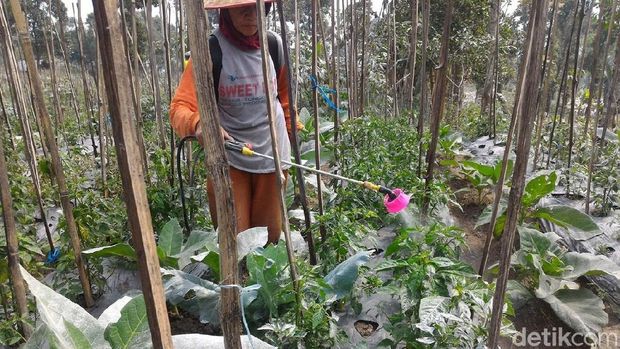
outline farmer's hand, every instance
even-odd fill
[[[195,134],[195,136],[200,145],[204,148],[201,125],[199,124],[197,127]],[[221,127],[220,128],[221,134],[225,141],[228,140],[234,140],[228,133],[228,132]]]

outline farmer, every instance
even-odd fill
[[[221,132],[223,140],[235,140],[252,145],[255,151],[273,156],[263,76],[255,0],[207,0],[204,5],[208,9],[219,9],[219,26],[209,38]],[[227,156],[230,168],[238,232],[254,227],[266,226],[268,230],[268,243],[278,243],[281,232],[280,194],[276,185],[274,161],[257,157],[248,157],[236,152],[228,151]],[[280,156],[284,159],[290,159],[290,145],[289,141],[291,126],[289,111],[288,84],[283,50],[281,38],[273,32],[268,32],[272,75],[277,78],[274,82],[277,87],[274,100],[275,120]],[[195,56],[190,58],[170,106],[170,123],[179,137],[194,135],[202,143],[202,132],[199,120],[198,107],[191,59],[201,59]],[[215,195],[212,180],[208,179],[207,186],[210,214],[215,226],[217,222]],[[283,165],[283,175],[286,179],[288,166]],[[267,13],[271,6],[269,2],[266,6]]]

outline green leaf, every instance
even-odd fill
[[[565,271],[561,276],[568,279],[575,279],[583,275],[592,275],[596,276],[605,275],[611,275],[620,281],[620,266],[607,257],[600,255],[595,255],[588,253],[568,252],[563,257],[565,264],[573,267],[573,270]]]
[[[37,309],[43,322],[52,334],[49,338],[55,338],[58,342],[58,347],[81,349],[72,345],[70,339],[69,329],[65,326],[65,322],[69,322],[83,334],[93,348],[110,348],[109,344],[105,340],[103,334],[104,330],[97,320],[93,317],[80,306],[72,302],[40,282],[27,272],[24,268],[20,266],[22,275],[30,291],[36,299],[37,303]]]
[[[598,333],[608,322],[608,316],[604,309],[603,301],[591,291],[584,288],[576,290],[566,289],[561,290],[543,299],[548,303],[558,316],[562,320],[574,330],[581,333],[586,334],[590,332]]]
[[[346,296],[350,293],[358,276],[358,270],[360,266],[366,263],[370,260],[371,251],[362,251],[344,261],[333,269],[329,274],[324,277],[325,282],[332,288],[328,290],[325,290],[329,301],[333,302]]]
[[[167,255],[165,251],[159,246],[157,246],[156,250],[160,263],[161,266],[170,268],[179,269],[178,260],[178,258]]]
[[[290,283],[288,287],[283,286],[289,283],[288,274],[284,272],[288,267],[288,262],[286,250],[283,243],[278,245],[270,245],[266,248],[260,248],[254,251],[247,256],[246,263],[249,274],[248,284],[258,284],[262,286],[258,291],[260,298],[268,309],[270,316],[277,316],[279,305],[287,303],[289,299],[283,297],[289,293]]]
[[[521,250],[541,256],[546,256],[548,251],[556,255],[560,255],[562,251],[556,242],[561,238],[554,233],[543,233],[537,230],[525,227],[518,227],[519,236],[520,238]]]
[[[109,257],[113,256],[126,258],[132,261],[136,261],[137,257],[136,253],[132,246],[126,243],[118,243],[118,244],[107,246],[98,247],[82,251],[82,253],[88,256],[93,257]]]
[[[514,309],[519,309],[527,303],[533,296],[531,292],[524,286],[516,280],[509,280],[507,286],[507,292],[513,305]]]
[[[208,251],[199,254],[195,256],[191,257],[192,260],[201,262],[207,265],[213,274],[216,280],[220,280],[220,264],[219,253],[212,251]]]
[[[533,216],[549,220],[549,221],[564,227],[570,227],[575,228],[580,231],[569,230],[568,233],[574,238],[578,240],[585,240],[600,234],[600,229],[590,216],[574,208],[568,206],[558,205],[559,206],[542,207],[533,212]]]
[[[556,184],[557,176],[555,172],[551,172],[551,173],[538,176],[530,180],[526,185],[521,202],[522,202],[523,207],[531,207],[535,205],[540,199],[549,194],[555,189]]]
[[[467,160],[463,160],[462,163],[464,167],[471,168],[475,170],[482,175],[488,178],[493,178],[495,171],[493,166],[486,165]]]
[[[169,222],[166,223],[162,229],[161,233],[159,235],[158,246],[165,252],[167,256],[173,256],[181,252],[181,250],[183,239],[183,230],[176,218],[172,218]]]
[[[92,348],[91,344],[82,332],[75,326],[63,318],[64,324],[66,328],[69,335],[69,339],[75,348],[86,349]]]
[[[145,304],[143,295],[139,295],[127,303],[121,311],[121,316],[118,322],[108,325],[105,331],[105,337],[112,346],[113,349],[140,348],[150,347],[152,345]]]
[[[190,234],[187,240],[183,245],[180,253],[173,256],[178,259],[179,270],[183,268],[191,262],[191,257],[198,251],[208,246],[216,246],[217,236],[215,232],[209,232],[197,230],[193,230]]]
[[[503,161],[498,161],[494,167],[493,180],[494,183],[498,183],[501,172]],[[504,179],[509,178],[510,174],[511,175],[514,163],[513,160],[509,159],[507,163],[506,173]]]

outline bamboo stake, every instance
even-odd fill
[[[151,77],[151,81],[153,86],[152,93],[153,93],[155,106],[154,107],[155,116],[158,127],[159,145],[161,149],[166,149],[166,133],[162,115],[161,99],[159,83],[159,75],[157,67],[156,57],[154,44],[153,29],[154,28],[152,14],[152,0],[146,0],[145,9],[149,55],[149,64]],[[137,38],[133,39],[137,41]]]
[[[410,0],[411,5],[411,17],[412,23],[410,39],[410,66],[409,89],[409,109],[411,113],[411,122],[413,125],[413,117],[414,115],[413,110],[415,90],[415,74],[417,53],[418,17],[418,0]]]
[[[366,66],[365,62],[366,54],[366,14],[367,2],[364,0],[362,4],[362,43],[361,71],[361,75],[360,92],[359,101],[360,115],[364,114],[366,99],[365,95],[366,87]]]
[[[420,177],[422,176],[421,170],[423,165],[423,144],[424,122],[427,113],[428,105],[428,96],[427,75],[426,66],[427,68],[429,25],[430,27],[430,0],[422,0],[422,6],[421,6],[423,15],[422,22],[422,51],[420,73],[421,78],[420,89],[420,114],[418,118],[417,130],[419,146],[418,149],[418,163],[417,176]]]
[[[107,98],[105,90],[104,75],[103,67],[101,59],[101,54],[100,47],[97,45],[97,94],[99,102],[99,131],[100,153],[102,187],[103,197],[108,197],[107,178],[107,161],[105,154],[107,154],[106,121],[108,111]],[[126,65],[130,71],[129,75],[131,76],[131,65]]]
[[[564,103],[565,102],[560,103],[565,89],[565,85],[567,78],[568,67],[568,63],[571,51],[572,43],[572,39],[574,34],[577,17],[577,13],[578,8],[576,8],[573,18],[570,35],[567,44],[566,52],[563,66],[562,71],[562,76],[559,88],[558,93],[552,125],[548,145],[548,156],[546,166],[546,168],[549,168],[550,162],[552,155],[552,147],[555,130],[557,122],[558,112],[560,105],[562,105],[559,115],[561,124],[564,107]],[[564,94],[564,101],[566,100],[565,92]],[[558,72],[560,68],[558,65]]]
[[[426,159],[427,161],[427,170],[425,184],[425,192],[422,210],[424,215],[428,214],[430,202],[429,190],[433,179],[433,171],[435,166],[436,152],[439,134],[439,128],[442,118],[445,99],[447,80],[448,57],[449,51],[449,38],[451,30],[453,11],[453,0],[449,0],[446,6],[442,37],[439,66],[437,69],[437,81],[433,95],[433,100],[431,120],[431,129],[432,135]]]
[[[226,160],[223,140],[220,130],[220,124],[216,109],[208,107],[216,105],[215,90],[213,79],[212,63],[208,43],[204,38],[210,30],[208,19],[200,1],[186,0],[185,2],[188,24],[188,31],[191,49],[195,57],[203,57],[194,61],[193,72],[197,88],[196,93],[198,101],[200,119],[204,145],[207,171],[212,176],[217,202],[217,212],[220,252],[220,263],[221,287],[220,316],[226,349],[240,348],[241,319],[239,293],[239,282],[236,239],[237,227],[234,203],[228,164]]]
[[[162,14],[160,18],[162,19],[162,28],[164,40],[164,57],[167,82],[167,90],[168,104],[172,101],[172,78],[171,73],[170,50],[170,42],[169,38],[170,34],[169,21],[169,17],[167,0],[160,0],[161,4],[161,10]],[[170,162],[169,185],[174,188],[175,170],[175,135],[174,130],[170,127]]]
[[[598,65],[599,57],[598,53],[600,49],[600,39],[602,35],[603,27],[604,23],[603,18],[603,0],[599,14],[599,23],[594,43],[594,55],[591,72],[591,77],[590,90],[591,96],[587,101],[585,113],[586,123],[585,129],[587,134],[589,127],[588,123],[591,116],[591,106],[594,99],[598,106],[601,90],[601,85],[600,81],[602,70],[599,74]],[[589,215],[590,209],[591,183],[591,179],[595,156],[593,154],[590,158],[588,180],[586,191],[585,206],[585,213]],[[595,113],[595,121],[592,126],[592,154],[596,153],[596,149],[597,129],[600,118],[599,113]],[[603,67],[607,61],[608,50],[611,36],[611,31],[614,25],[609,25],[607,38],[605,44],[603,59]],[[613,23],[613,19],[615,15],[616,1],[613,1],[611,5],[611,11],[609,23]]]
[[[88,119],[87,124],[93,150],[93,154],[96,159],[98,157],[98,153],[93,130],[94,114],[93,116],[91,95],[89,90],[84,59],[83,43],[84,29],[83,22],[81,18],[81,0],[77,0],[77,19],[75,19],[76,31],[77,35],[80,58],[81,75],[83,88],[84,102],[85,107],[87,110]],[[74,8],[74,14],[75,12],[75,6]]]
[[[290,273],[296,300],[296,306],[297,324],[301,323],[301,290],[296,268],[296,264],[293,250],[285,197],[284,177],[280,175],[282,172],[276,127],[276,112],[274,106],[276,101],[274,99],[276,94],[273,82],[275,78],[272,75],[271,65],[269,57],[267,34],[265,23],[265,5],[264,0],[257,0],[257,5],[258,29],[261,51],[263,76],[264,80],[267,108],[270,125],[270,132],[272,148],[276,176],[276,185],[279,189],[280,195],[280,206],[288,260]],[[318,6],[318,0],[313,0],[313,7]]]
[[[301,157],[298,143],[297,128],[297,113],[294,107],[295,103],[293,100],[292,83],[292,79],[290,65],[290,57],[287,33],[286,25],[283,12],[282,0],[278,0],[277,3],[281,29],[284,52],[284,59],[287,69],[286,69],[288,89],[289,107],[289,112],[291,120],[291,144],[293,151],[295,162],[301,164]],[[312,265],[316,265],[317,261],[313,234],[311,230],[311,220],[310,211],[308,205],[305,183],[302,169],[297,166],[297,176],[301,203],[304,214],[305,230],[309,250],[310,262]]]
[[[12,128],[8,118],[8,114],[7,114],[4,102],[4,98],[3,96],[2,89],[0,89],[0,106],[2,111],[4,122],[5,120],[6,129],[8,133],[10,140],[12,150],[14,151],[16,148],[13,136]]]
[[[45,210],[45,206],[42,197],[38,169],[38,161],[31,129],[21,86],[21,80],[18,72],[16,58],[8,53],[12,51],[7,48],[13,47],[5,19],[7,17],[2,17],[2,21],[0,33],[2,40],[2,45],[6,48],[3,51],[3,57],[7,74],[7,78],[12,92],[14,109],[19,117],[22,134],[22,138],[24,142],[25,157],[29,167],[31,179],[35,190],[35,194],[48,241],[50,247],[50,251],[54,251],[54,245],[47,219]]]
[[[300,36],[299,15],[298,0],[294,0],[293,4],[294,8],[294,13],[295,19],[294,17],[295,33],[295,97],[294,101],[297,103],[299,91],[299,84],[300,76],[299,72],[300,62]],[[295,110],[298,110],[297,105],[298,104],[294,104]]]
[[[620,34],[616,38],[616,49],[614,63],[614,70],[607,98],[606,108],[607,108],[605,119],[603,125],[603,129],[601,137],[601,144],[604,145],[606,136],[607,128],[611,120],[614,109],[614,92],[620,78]],[[592,145],[593,149],[589,164],[587,187],[586,204],[585,203],[586,212],[589,213],[590,209],[590,198],[592,183],[592,177],[594,169],[594,164],[596,163],[598,156],[598,147],[596,146],[597,136],[597,126],[599,117],[597,115],[597,121],[594,125],[594,129],[592,135]]]
[[[317,169],[320,169],[320,151],[321,147],[320,142],[320,124],[318,114],[318,85],[312,92],[313,107],[314,131],[315,145],[314,143],[315,155],[315,165]],[[312,8],[311,12],[312,18],[312,75],[317,78],[317,84],[319,84],[317,75],[318,67],[317,36],[317,11],[318,4],[317,0],[312,0],[311,4]],[[324,215],[324,207],[321,175],[318,173],[316,174],[317,182],[318,210],[320,215]],[[324,224],[320,224],[319,229],[322,242],[326,240],[326,230]]]
[[[532,130],[531,121],[535,116],[537,106],[542,53],[544,41],[545,29],[548,7],[548,0],[536,0],[532,2],[530,13],[531,34],[526,43],[528,55],[524,57],[525,61],[523,65],[524,79],[526,83],[521,94],[523,98],[522,102],[523,108],[519,108],[519,127],[517,147],[517,158],[515,164],[511,191],[509,197],[506,222],[502,239],[501,255],[499,264],[500,268],[500,274],[496,284],[491,320],[489,324],[488,348],[496,349],[501,329],[505,294],[510,268],[511,257],[521,205],[521,199],[525,185],[525,175],[527,167]]]
[[[536,168],[541,150],[540,146],[542,137],[542,131],[544,120],[544,116],[548,113],[549,107],[550,90],[552,82],[551,79],[545,79],[547,71],[547,65],[553,58],[553,49],[550,57],[550,50],[553,46],[553,40],[555,36],[553,35],[555,22],[558,14],[557,8],[558,4],[558,0],[554,0],[552,10],[552,14],[547,35],[542,71],[541,82],[544,86],[540,100],[543,104],[542,110],[539,114],[536,124],[535,149],[535,153],[533,162],[534,168]]]
[[[49,20],[43,33],[46,47],[47,56],[50,63],[52,90],[55,109],[55,117],[56,125],[66,143],[66,137],[64,134],[64,114],[58,92],[58,86],[56,72],[55,53],[52,29],[53,24],[51,20],[52,16],[51,11],[51,0],[48,0],[47,4],[48,6],[48,14]],[[49,37],[47,36],[49,31]]]
[[[569,133],[568,156],[568,161],[566,175],[566,196],[569,197],[570,193],[570,172],[572,161],[572,155],[574,140],[574,124],[575,114],[576,92],[579,78],[577,69],[579,57],[580,41],[581,36],[580,34],[585,14],[585,7],[586,5],[585,0],[581,0],[581,4],[579,12],[579,22],[577,31],[575,55],[574,59],[573,74],[571,97],[571,107],[569,121]],[[579,4],[577,4],[578,8]]]
[[[485,272],[492,241],[494,236],[495,227],[499,211],[499,207],[503,193],[503,187],[507,170],[508,160],[518,122],[518,116],[521,115],[523,104],[522,92],[525,88],[526,83],[525,78],[526,60],[523,60],[519,66],[518,79],[515,101],[513,108],[511,120],[508,131],[507,138],[502,160],[502,165],[497,183],[495,189],[494,204],[493,202],[491,217],[488,228],[484,246],[483,253],[479,267],[478,274],[482,276]],[[527,39],[531,36],[533,21],[529,21],[526,33]],[[529,55],[530,46],[525,46],[524,58]]]
[[[334,112],[334,143],[337,147],[339,143],[339,138],[340,118],[338,109],[340,105],[339,86],[340,79],[339,78],[339,67],[340,61],[339,57],[338,40],[337,35],[340,28],[339,20],[339,4],[338,0],[332,0],[332,9],[331,13],[332,29],[332,58],[333,78],[332,85],[334,86],[335,94],[334,98],[335,100],[336,109]],[[336,151],[336,160],[338,155]]]
[[[392,23],[392,58],[392,72],[393,94],[393,109],[394,115],[397,119],[400,115],[399,110],[397,80],[397,66],[396,68],[398,58],[397,55],[396,25],[396,14],[395,12],[396,8],[395,4],[395,0],[392,0],[392,9],[391,13]]]
[[[357,38],[356,31],[356,26],[357,22],[355,19],[355,0],[351,0],[349,8],[350,16],[350,30],[351,34],[350,39],[351,42],[350,47],[350,62],[349,78],[350,82],[349,95],[349,100],[350,106],[352,113],[351,118],[355,118],[359,116],[358,96],[356,86],[357,88],[357,46],[356,42]]]
[[[603,59],[603,70],[601,70],[600,74],[603,74],[607,62],[607,58],[612,37],[612,31],[614,28],[616,9],[617,11],[618,0],[613,0],[611,4],[611,12],[609,20],[607,35],[604,48],[602,57]],[[599,83],[597,90],[596,88],[595,100],[598,104],[601,97],[603,84]]]
[[[13,291],[14,299],[18,307],[16,307],[21,319],[20,324],[21,331],[26,340],[32,333],[32,329],[26,320],[29,316],[25,285],[19,267],[20,263],[19,258],[19,248],[11,194],[4,148],[3,136],[0,139],[0,194],[1,198],[4,227],[6,239],[6,244],[8,264],[10,272],[10,278]]]
[[[141,284],[145,300],[149,325],[154,348],[172,348],[172,340],[165,300],[147,196],[140,158],[141,157],[135,131],[131,105],[131,86],[125,56],[123,35],[117,10],[117,2],[113,0],[93,1],[99,44],[103,68],[106,72],[105,82],[108,101],[113,121],[112,125],[119,169],[124,189],[124,194],[132,236],[137,252]]]
[[[61,45],[61,53],[63,57],[65,65],[65,71],[70,88],[71,101],[76,118],[78,126],[78,130],[81,130],[83,128],[79,114],[79,110],[75,90],[75,86],[71,74],[70,65],[67,53],[67,49],[66,45],[64,29],[64,22],[61,21],[59,24],[60,29],[60,33],[55,33],[59,38]],[[82,138],[79,142],[83,143]]]
[[[54,172],[66,221],[68,234],[69,234],[79,276],[82,285],[86,307],[91,307],[94,303],[86,270],[81,254],[80,240],[73,214],[73,208],[69,196],[63,167],[61,161],[60,156],[45,104],[41,81],[37,70],[30,39],[24,14],[21,9],[21,6],[18,0],[10,0],[11,7],[20,38],[20,42],[28,65],[28,73],[33,84],[37,106],[37,111],[43,127],[44,134],[50,153]]]

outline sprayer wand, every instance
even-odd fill
[[[372,190],[387,195],[390,201],[394,201],[398,196],[390,188],[367,181],[362,181],[327,172],[314,168],[291,162],[285,160],[281,160],[282,163],[316,173],[360,185],[367,189]],[[273,157],[265,154],[259,153],[253,150],[252,149],[251,145],[237,141],[226,140],[225,144],[225,148],[229,150],[239,152],[246,156],[257,156],[268,159],[273,160]]]

